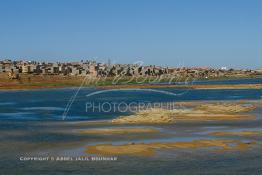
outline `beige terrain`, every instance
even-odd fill
[[[200,110],[205,111],[211,113],[232,113],[230,114],[238,113],[242,113],[251,111],[255,109],[257,107],[254,105],[245,105],[234,103],[208,103],[204,104],[200,104],[200,105],[195,107],[195,110]]]
[[[131,82],[134,84],[113,84],[114,77],[108,77],[104,79],[97,77],[92,77],[85,79],[85,76],[78,76],[48,75],[44,75],[24,74],[20,74],[19,79],[10,79],[7,73],[0,73],[0,90],[17,90],[36,89],[51,88],[74,87],[83,85],[86,86],[96,86],[100,89],[133,89],[131,88],[140,89],[144,89],[148,88],[152,89],[159,88],[173,88],[196,89],[262,89],[262,84],[247,84],[225,85],[196,85],[192,84],[186,85],[164,84],[163,85],[159,84],[143,84],[135,82]],[[127,79],[131,78],[126,77]]]
[[[262,131],[247,131],[231,132],[224,132],[220,131],[222,132],[213,132],[209,133],[209,135],[216,136],[255,136],[262,135]]]
[[[101,125],[105,126],[128,124],[174,124],[179,125],[179,122],[190,122],[199,121],[203,122],[210,121],[227,121],[250,120],[255,119],[256,116],[248,113],[256,109],[256,101],[247,101],[223,102],[214,101],[208,102],[201,101],[179,102],[175,104],[183,107],[180,109],[174,109],[152,108],[140,111],[132,115],[119,117],[109,122],[104,121],[102,122],[88,122],[96,125],[102,124]],[[215,140],[201,140],[170,142],[137,143],[133,143],[117,145],[111,144],[103,144],[91,145],[86,148],[86,153],[100,155],[112,155],[116,156],[121,155],[144,156],[153,156],[157,151],[166,150],[200,149],[211,149],[217,151],[243,151],[252,148],[252,145],[258,144],[254,141],[228,140],[213,139]],[[146,133],[155,134],[160,131],[150,128],[145,127],[145,128],[138,127],[134,128],[126,127],[120,127],[118,128],[105,128],[89,129],[81,131],[81,134],[135,134]],[[257,136],[262,135],[262,131],[251,131],[229,132],[222,132],[211,132],[207,135],[216,136],[238,136],[242,137],[251,136]],[[248,103],[253,102],[255,103]]]
[[[194,140],[192,141],[185,142],[163,143],[142,143],[132,144],[134,143],[129,144],[119,145],[105,144],[88,146],[86,151],[88,154],[109,155],[127,155],[146,156],[150,156],[154,155],[156,150],[163,149],[188,149],[209,148],[219,148],[225,151],[228,150],[236,150],[238,151],[245,150],[251,147],[251,145],[256,144],[255,142],[244,142],[233,140]]]
[[[262,104],[262,100],[261,99],[259,100],[241,100],[238,102],[243,103],[256,104],[261,105]]]
[[[81,134],[130,134],[147,133],[155,133],[159,132],[159,130],[150,128],[99,128],[95,129],[89,129],[80,131]]]
[[[103,89],[146,89],[151,88],[149,89],[162,88],[175,88],[194,89],[262,89],[262,84],[240,84],[228,85],[218,84],[220,85],[215,84],[211,85],[212,84],[202,85],[178,85],[170,84],[164,85],[140,84],[131,84],[129,85],[109,85],[101,86],[98,88]]]
[[[193,108],[189,109],[171,109],[173,110],[158,108],[154,108],[146,110],[140,111],[133,115],[127,116],[123,116],[112,120],[112,123],[119,124],[154,124],[173,123],[181,121],[211,121],[234,120],[246,120],[255,119],[255,117],[251,115],[243,114],[242,113],[251,111],[257,108],[253,105],[248,105],[233,103],[208,103],[204,104],[196,104]]]

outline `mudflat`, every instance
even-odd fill
[[[133,84],[129,85],[110,85],[102,86],[104,85],[97,87],[100,89],[146,89],[167,88],[172,88],[195,89],[262,89],[262,84],[234,84],[230,85],[222,84],[217,85],[217,84],[198,85],[177,85],[169,84],[161,85],[155,84],[157,85],[147,84]]]
[[[249,105],[234,103],[226,103],[219,102],[215,103],[197,104],[192,108],[188,109],[174,109],[168,110],[170,109],[154,108],[140,111],[135,114],[127,116],[123,116],[112,120],[112,123],[117,124],[162,124],[175,123],[181,121],[216,121],[239,120],[248,120],[255,119],[255,117],[246,113],[255,109],[257,107],[254,105]]]
[[[83,134],[131,134],[148,133],[155,133],[159,132],[159,130],[151,128],[95,128],[97,129],[93,129],[81,130],[80,133]]]
[[[180,84],[151,84],[147,83],[129,82],[132,84],[117,84],[113,84],[114,77],[108,77],[104,79],[97,77],[93,77],[87,78],[83,76],[74,76],[52,75],[42,75],[24,74],[20,75],[20,79],[9,79],[7,74],[3,73],[0,73],[0,90],[21,90],[57,88],[72,87],[80,86],[89,87],[95,87],[99,89],[144,89],[148,88],[153,89],[163,88],[194,89],[262,89],[262,84],[208,84],[202,85],[190,83],[186,85]],[[130,79],[130,77],[125,77],[125,79]]]
[[[156,150],[163,149],[189,149],[210,148],[219,148],[220,150],[227,151],[243,151],[250,148],[253,145],[257,143],[253,142],[245,142],[233,140],[195,140],[186,142],[162,143],[138,143],[134,144],[134,143],[129,144],[117,145],[107,144],[103,144],[88,146],[86,151],[88,154],[109,155],[125,155],[146,156],[152,156],[154,155]]]
[[[218,132],[213,132],[209,133],[209,135],[214,136],[255,136],[262,135],[262,131],[247,131],[231,132],[226,132],[220,131]]]

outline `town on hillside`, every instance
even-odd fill
[[[72,62],[60,63],[62,62],[51,63],[32,61],[13,61],[9,59],[4,60],[0,60],[0,74],[5,74],[11,79],[19,79],[19,76],[24,74],[41,75],[50,75],[73,76],[81,76],[104,77],[111,77],[119,75],[130,76],[153,76],[170,75],[174,75],[189,78],[206,78],[229,77],[250,77],[255,76],[262,75],[262,70],[238,69],[228,69],[225,67],[218,68],[218,69],[206,67],[164,67],[153,65],[145,66],[137,64],[120,64],[102,63],[98,63],[95,61],[88,61]]]

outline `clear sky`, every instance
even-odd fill
[[[11,58],[15,59],[24,58],[39,60],[60,61],[78,60],[92,58],[101,61],[111,60],[111,62],[130,63],[140,60],[147,64],[153,64],[169,66],[208,66],[217,67],[224,66],[238,68],[262,68],[262,0],[256,0],[132,0],[16,0],[0,0],[0,58]]]

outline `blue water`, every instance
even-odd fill
[[[196,90],[174,89],[158,89],[154,91],[141,90],[109,91],[102,92],[98,89],[86,88],[81,89],[74,99],[64,121],[63,118],[64,111],[70,101],[77,91],[77,88],[69,88],[65,89],[58,89],[15,91],[0,91],[0,175],[18,174],[21,175],[46,174],[50,175],[55,174],[79,174],[83,175],[88,174],[94,174],[98,175],[105,174],[120,175],[124,174],[131,175],[148,175],[155,174],[160,175],[187,174],[192,175],[199,174],[261,174],[262,152],[261,148],[262,136],[248,137],[214,137],[207,134],[212,131],[229,131],[258,130],[262,131],[261,105],[257,105],[257,107],[252,114],[256,115],[256,120],[234,121],[179,123],[169,125],[156,125],[152,126],[142,125],[131,127],[153,127],[160,130],[160,133],[151,134],[102,135],[86,135],[79,133],[79,130],[84,130],[92,128],[111,127],[124,127],[116,125],[90,125],[80,121],[102,120],[114,118],[120,115],[127,115],[131,112],[112,111],[108,112],[98,112],[86,111],[86,103],[93,103],[96,105],[106,102],[117,104],[124,103],[129,104],[143,102],[148,103],[171,102],[197,100],[226,100],[261,99],[262,94],[262,90],[252,90],[248,89],[238,90]],[[246,142],[254,141],[257,143],[252,149],[244,151],[232,151],[220,152],[215,150],[211,151],[207,149],[201,150],[196,149],[180,150],[162,150],[157,151],[156,155],[151,157],[129,156],[119,156],[119,160],[115,162],[62,162],[50,161],[44,162],[30,161],[26,162],[18,160],[20,156],[88,156],[85,151],[87,145],[103,143],[110,144],[127,144],[131,142],[139,143],[158,142],[162,141],[169,142],[198,140],[199,139],[231,139]],[[234,80],[229,83],[241,84],[244,82],[253,83],[261,83],[261,79],[253,79],[249,80]],[[87,96],[95,92],[99,93],[87,97]],[[220,81],[214,81],[211,83],[220,83]],[[223,85],[230,82],[224,81]],[[197,82],[201,84],[205,82]]]
[[[94,120],[107,119],[130,113],[127,111],[126,113],[120,112],[116,109],[115,111],[104,112],[96,110],[95,112],[91,111],[86,111],[86,104],[93,104],[98,107],[100,103],[100,107],[103,102],[108,102],[111,104],[119,104],[124,102],[126,104],[143,102],[146,103],[171,102],[194,100],[229,100],[252,99],[260,99],[262,95],[262,90],[193,90],[171,89],[157,89],[166,92],[171,92],[175,95],[164,94],[161,92],[142,91],[138,90],[134,91],[122,91],[106,92],[88,97],[86,95],[99,90],[87,88],[84,88],[79,91],[68,112],[66,120]],[[73,88],[67,89],[55,89],[43,90],[21,91],[0,91],[0,120],[62,120],[63,113],[70,99],[77,90]]]
[[[241,79],[237,79],[221,80],[217,80],[207,81],[208,80],[204,81],[206,80],[200,81],[194,81],[194,84],[261,84],[262,82],[262,78],[258,78],[250,79],[245,78]]]
[[[172,84],[194,84],[198,85],[199,83],[199,85],[204,84],[218,84],[216,85],[223,84],[261,84],[262,82],[262,78],[244,78],[240,79],[236,79],[220,80],[193,80],[192,82],[188,81],[184,82],[175,82]],[[168,84],[166,83],[159,83],[162,84]],[[152,83],[155,84],[159,84],[157,83]]]

